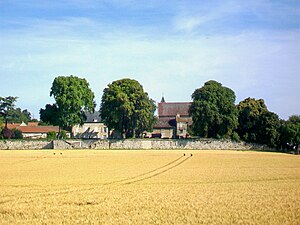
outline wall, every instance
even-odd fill
[[[221,149],[228,150],[230,149],[235,150],[249,150],[253,149],[258,150],[271,150],[268,147],[260,145],[253,144],[249,144],[242,142],[234,142],[227,140],[222,141],[218,140],[205,139],[199,140],[164,140],[156,139],[158,140],[150,139],[132,139],[128,140],[71,140],[63,141],[65,140],[45,141],[32,141],[28,140],[14,141],[0,141],[0,149],[16,149],[20,150],[33,149],[80,149],[127,149],[184,149],[207,150],[214,149],[223,150]]]
[[[0,141],[0,149],[3,150],[31,150],[48,149],[52,149],[53,147],[53,143],[50,141],[34,141],[16,140],[12,141],[4,140],[5,141]]]

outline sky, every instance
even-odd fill
[[[248,97],[264,100],[269,110],[278,114],[280,118],[285,119],[300,112],[300,0],[254,0],[250,1],[234,0],[171,0],[167,1],[157,0],[21,0],[0,0],[0,96],[18,96],[16,106],[30,111],[34,118],[39,119],[39,110],[47,104],[56,102],[50,95],[50,88],[55,77],[73,75],[86,79],[95,95],[96,110],[99,110],[103,89],[117,79],[128,78],[139,81],[151,98],[159,102],[163,95],[167,102],[180,102],[191,101],[191,96],[195,89],[200,88],[209,80],[216,80],[236,93],[236,104]]]

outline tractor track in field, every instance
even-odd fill
[[[137,178],[142,177],[149,174],[153,173],[159,170],[169,166],[175,163],[180,160],[180,159],[184,157],[185,156],[180,156],[180,157],[162,166],[147,172],[140,174],[131,177],[118,180],[106,183],[103,185],[108,185],[120,183],[136,179]]]
[[[168,171],[177,167],[182,164],[186,161],[191,157],[193,156],[190,156],[188,157],[172,166],[167,168],[154,174],[146,173],[151,175],[135,180],[135,178],[134,179],[128,180],[129,181],[123,184],[126,185],[136,183],[142,181],[147,180],[151,178],[155,177],[164,173]],[[136,178],[139,177],[140,177],[142,176],[137,176]],[[157,170],[159,169],[155,170],[155,171],[159,171]],[[152,173],[154,171],[150,172]]]
[[[186,161],[193,156],[180,156],[174,160],[164,165],[147,172],[142,173],[131,177],[106,183],[93,184],[92,183],[93,187],[80,188],[76,188],[72,187],[67,189],[61,190],[55,190],[49,191],[45,190],[41,190],[42,192],[34,194],[34,195],[29,197],[29,199],[22,196],[16,197],[16,199],[11,199],[5,200],[0,204],[4,204],[10,202],[14,202],[17,198],[18,203],[26,203],[30,200],[52,196],[62,195],[76,192],[87,191],[95,189],[102,185],[104,186],[115,185],[127,185],[143,181],[157,176],[177,167],[182,164]],[[182,160],[180,159],[185,158]]]

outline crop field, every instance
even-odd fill
[[[148,150],[111,151],[69,150],[41,150],[37,151],[0,151],[0,224],[281,224],[300,224],[300,156],[275,153],[240,151],[180,151],[174,150],[168,151]]]

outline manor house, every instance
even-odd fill
[[[189,114],[189,109],[192,102],[166,102],[163,96],[160,103],[158,103],[158,120],[153,129],[152,136],[154,138],[185,138],[189,137],[188,128],[192,123],[192,118]]]

